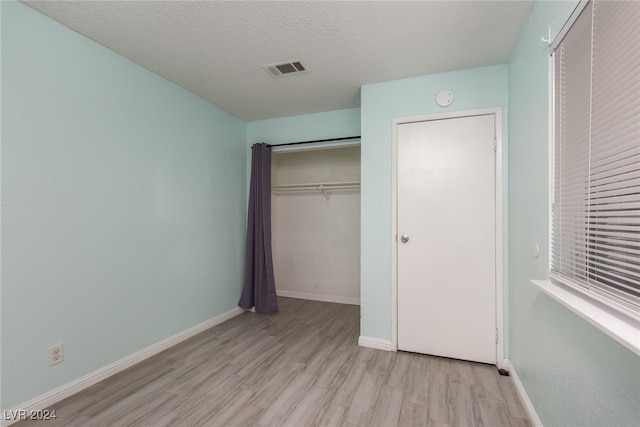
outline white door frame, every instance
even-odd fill
[[[397,194],[398,176],[398,146],[397,131],[399,124],[466,117],[482,115],[494,115],[495,119],[496,150],[495,163],[495,211],[496,229],[495,244],[496,252],[495,256],[496,298],[496,327],[497,331],[496,358],[498,368],[508,369],[508,363],[504,355],[504,303],[503,236],[503,157],[502,107],[435,114],[405,117],[393,119],[392,132],[392,223],[391,231],[392,241],[392,293],[391,297],[392,308],[392,351],[398,351],[398,309],[397,305],[398,293],[398,227],[397,220],[398,198]]]

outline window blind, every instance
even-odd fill
[[[591,1],[582,11],[553,53],[554,79],[554,123],[553,176],[551,216],[551,277],[571,284],[585,287],[640,307],[640,27],[640,2]]]

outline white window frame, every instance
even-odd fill
[[[638,355],[640,355],[640,310],[635,305],[619,299],[612,295],[595,287],[585,288],[550,272],[549,273],[553,280],[533,280],[532,283],[545,293],[579,315],[605,333]],[[550,139],[550,181],[551,187],[549,203],[549,241],[550,267],[551,265],[551,236],[552,224],[551,226],[554,177],[554,149],[555,125],[554,62],[553,53],[570,29],[580,14],[591,0],[582,0],[554,41],[551,46],[549,59],[550,117],[551,126],[549,135]]]

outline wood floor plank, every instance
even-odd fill
[[[313,425],[315,419],[317,415],[323,408],[328,406],[331,395],[327,390],[315,387],[311,387],[296,406],[292,413],[284,422],[284,426],[289,427],[300,427]]]
[[[479,364],[475,364],[464,361],[458,360],[448,360],[447,362],[449,365],[449,372],[453,372],[457,373],[451,378],[453,382],[468,386],[473,386],[476,382],[476,375],[474,370],[474,366],[476,365],[484,367],[493,371],[495,371],[495,367],[490,367],[489,365]]]
[[[159,369],[155,367],[147,367],[147,368],[129,372],[127,377],[123,376],[117,381],[112,382],[109,386],[97,392],[98,400],[79,411],[83,415],[90,417],[94,417],[113,406],[122,400],[129,398],[131,395],[142,390],[148,385],[173,371],[168,368]],[[127,381],[129,376],[132,381]]]
[[[248,401],[252,398],[254,393],[250,390],[241,390],[235,394],[228,404],[218,411],[215,414],[204,426],[224,426],[233,425],[236,421],[237,417],[240,416],[248,405]],[[257,414],[260,411],[256,411]]]
[[[254,397],[249,404],[266,409],[268,409],[273,403],[295,378],[302,373],[304,369],[304,365],[299,363],[289,363],[286,357],[282,356],[277,365],[272,365],[269,374],[265,376],[264,381],[254,388],[255,392]],[[282,367],[279,371],[273,367]]]
[[[149,394],[145,397],[136,394],[132,395],[126,399],[122,400],[93,417],[88,424],[92,426],[123,425],[129,425],[147,419],[178,397],[170,393],[160,392],[159,393]],[[135,401],[132,405],[132,400]]]
[[[194,373],[196,374],[183,377],[179,377],[166,389],[171,392],[183,398],[178,404],[179,406],[183,401],[192,400],[197,396],[203,396],[209,394],[212,389],[219,388],[220,384],[225,382],[228,378],[235,374],[239,368],[237,365],[233,365],[226,363],[218,366],[205,363]]]
[[[525,427],[532,426],[528,419],[511,416],[506,407],[508,405],[504,402],[485,399],[479,399],[480,410],[484,425],[498,425],[521,426]]]
[[[177,414],[172,411],[164,409],[160,409],[153,412],[144,417],[142,417],[128,425],[130,427],[166,427],[178,425],[177,419]]]
[[[356,389],[346,414],[346,421],[351,424],[358,425],[366,425],[368,420],[372,418],[375,411],[374,406],[378,399],[384,379],[381,375],[365,372],[360,383]]]
[[[508,413],[513,417],[528,420],[528,416],[526,411],[516,392],[514,384],[506,377],[501,377],[500,381],[501,385],[502,397],[502,401],[506,402]]]
[[[481,398],[493,400],[502,400],[503,396],[499,382],[502,379],[495,368],[488,365],[478,364],[470,365],[475,379],[474,383],[477,396]],[[507,382],[511,382],[508,378]]]
[[[366,371],[372,373],[379,375],[386,376],[391,366],[391,361],[394,356],[394,352],[379,351],[375,351],[372,357],[368,360]]]
[[[482,419],[479,402],[471,396],[471,388],[463,384],[457,383],[453,383],[449,385],[448,403],[449,407],[449,417],[448,424],[456,426],[473,426],[484,425]]]
[[[316,416],[315,420],[312,421],[311,425],[321,427],[338,427],[342,426],[344,419],[344,415],[346,411],[345,407],[338,405],[330,405],[320,409]]]
[[[205,424],[205,426],[210,427],[220,427],[243,426],[251,427],[258,426],[257,421],[265,410],[261,408],[250,405],[246,405],[240,411],[236,412],[231,421],[227,424],[223,424],[213,423]],[[178,423],[177,425],[182,425]]]
[[[325,346],[323,345],[307,360],[305,369],[305,373],[314,375],[318,375],[320,373],[325,369],[330,360],[335,359],[334,353],[338,352],[340,351],[332,346]]]
[[[303,395],[310,389],[316,377],[308,374],[299,374],[285,389],[271,405],[265,411],[258,421],[258,424],[264,426],[278,426],[283,425],[284,421],[288,419]]]
[[[236,375],[230,375],[211,389],[201,389],[199,394],[195,395],[189,394],[183,396],[179,399],[172,401],[172,405],[166,408],[171,409],[176,412],[181,425],[187,425],[200,426],[206,424],[218,413],[232,403],[235,398],[242,390],[240,386],[244,378]]]
[[[371,427],[394,427],[399,426],[399,419],[403,401],[403,394],[401,390],[386,386],[385,386],[379,395],[379,399],[375,404],[375,412],[368,422]]]
[[[404,399],[410,402],[424,405],[428,402],[429,396],[429,389],[428,372],[420,370],[412,370],[405,380],[403,389],[404,391]]]
[[[48,408],[57,412],[59,419],[50,421],[21,421],[14,426],[71,427],[169,426],[262,427],[281,426],[370,426],[393,427],[413,426],[444,427],[458,426],[527,427],[531,425],[509,377],[501,377],[493,366],[404,352],[387,352],[358,346],[360,311],[358,306],[336,304],[279,297],[280,314],[264,314],[248,312],[220,324]]]
[[[317,353],[323,347],[326,342],[326,340],[315,331],[310,331],[298,340],[285,346],[285,351],[295,355],[294,359],[295,361],[307,364],[316,352]]]
[[[388,374],[386,377],[386,386],[399,389],[403,389],[407,379],[409,377],[411,368],[409,353],[397,352],[391,360]]]
[[[399,417],[398,426],[427,426],[429,421],[428,412],[426,406],[408,401],[404,399],[401,409]]]
[[[245,384],[253,383],[254,385],[258,378],[255,373],[260,372],[271,366],[273,362],[281,356],[283,352],[283,345],[278,343],[273,343],[272,345],[265,348],[261,348],[260,351],[252,353],[250,357],[243,362],[243,361],[235,359],[230,362],[234,364],[240,366],[236,374],[244,377],[251,378]]]
[[[338,388],[332,403],[346,407],[349,407],[356,391],[366,371],[366,365],[362,363],[352,363],[354,364],[349,364],[348,369],[344,378],[344,382]]]
[[[316,373],[318,376],[314,386],[336,392],[344,382],[348,374],[352,367],[349,361],[353,356],[353,353],[349,351],[339,351],[335,352],[332,352],[320,372]]]
[[[449,383],[450,385],[449,372],[432,369],[428,373],[428,397],[427,406],[429,414],[429,418],[434,421],[447,422],[451,417],[449,413],[449,407],[447,403],[447,399],[449,394]]]

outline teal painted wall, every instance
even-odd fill
[[[547,36],[549,25],[554,38],[575,6],[576,2],[536,2],[509,61],[509,198],[510,296],[510,360],[522,382],[544,426],[636,426],[640,417],[640,358],[532,286],[529,280],[546,278],[548,269],[549,125],[548,49],[540,38]],[[540,258],[534,259],[532,247],[537,242],[541,249]]]
[[[263,142],[275,144],[311,140],[335,138],[360,135],[360,108],[352,108],[318,113],[278,118],[249,122],[247,126],[247,143],[249,147],[255,143]]]
[[[394,118],[496,107],[503,107],[503,135],[504,157],[507,153],[506,123],[508,115],[507,66],[501,65],[439,74],[363,86],[361,98],[362,155],[361,224],[361,336],[390,340],[392,336],[391,300],[392,292],[392,123]],[[449,108],[441,108],[435,104],[435,96],[440,89],[451,89],[455,95],[455,102]]]
[[[2,409],[8,409],[237,306],[243,278],[246,195],[246,123],[211,104],[19,3],[2,2],[2,262]],[[60,365],[48,367],[48,347],[63,342],[66,360]]]

